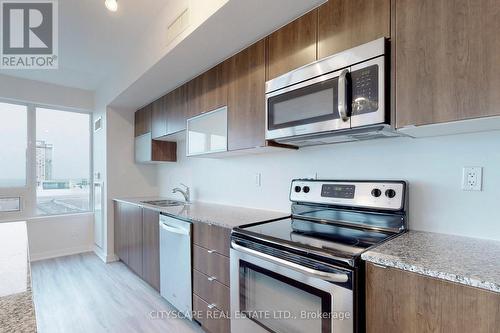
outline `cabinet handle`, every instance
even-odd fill
[[[209,282],[210,280],[211,282],[216,280],[218,279],[214,276],[209,277],[207,278]]]
[[[215,250],[208,250],[206,251],[210,254],[216,252]]]
[[[214,303],[210,304],[207,306],[209,309],[212,309],[216,307],[216,304]]]

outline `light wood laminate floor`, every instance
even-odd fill
[[[169,311],[173,308],[152,288],[133,273],[121,262],[105,264],[93,253],[82,254],[35,262],[32,263],[32,282],[38,331],[42,333],[77,333],[82,332],[89,333],[112,332],[122,333],[131,332],[194,333],[203,332],[199,325],[185,319],[175,318],[151,319],[152,311]]]

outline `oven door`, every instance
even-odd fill
[[[343,129],[349,129],[351,125],[348,115],[349,110],[345,109],[343,115],[339,108],[339,95],[340,97],[340,102],[345,101],[346,92],[346,77],[348,69],[343,70],[330,73],[266,94],[266,139],[270,140],[275,139],[307,134]]]
[[[386,111],[385,94],[386,96],[385,85],[385,57],[382,56],[351,67],[350,77],[351,83],[351,94],[352,98],[351,105],[351,127],[354,128],[358,127],[378,124],[389,123],[388,114]]]
[[[237,245],[233,242],[230,255],[231,265],[231,333],[244,333],[248,332],[259,333],[269,332],[278,333],[350,333],[354,332],[353,305],[353,294],[352,287],[346,287],[346,283],[335,283],[325,276],[311,274],[312,270],[307,268],[302,272],[299,265],[292,263]],[[352,281],[352,272],[339,269],[338,281]]]

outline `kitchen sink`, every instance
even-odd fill
[[[141,203],[152,205],[154,206],[165,207],[177,206],[186,205],[187,203],[182,201],[172,200],[153,200],[151,201],[141,201]]]

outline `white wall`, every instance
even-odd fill
[[[106,215],[107,219],[106,226],[105,245],[106,261],[113,260],[114,250],[114,222],[113,198],[120,197],[147,196],[157,196],[159,193],[159,188],[157,180],[157,170],[155,165],[142,165],[134,163],[134,110],[107,108],[106,117],[106,182],[105,186],[107,205],[107,210]]]
[[[28,234],[30,255],[31,261],[46,259],[61,256],[90,251],[92,250],[93,237],[92,230],[93,213],[37,218],[29,220],[27,224],[28,228]]]
[[[328,179],[401,179],[410,181],[410,229],[421,230],[500,240],[500,136],[500,132],[481,133],[421,139],[399,138],[314,147],[293,151],[219,159],[186,158],[181,143],[178,154],[179,163],[159,166],[159,182],[162,195],[169,196],[172,188],[183,182],[193,187],[194,200],[220,203],[282,211],[289,211],[288,193],[291,179],[301,177],[310,177],[317,173],[319,178]],[[484,187],[482,192],[465,192],[461,190],[462,166],[483,166]],[[262,175],[262,187],[254,186],[254,175],[259,171]]]

